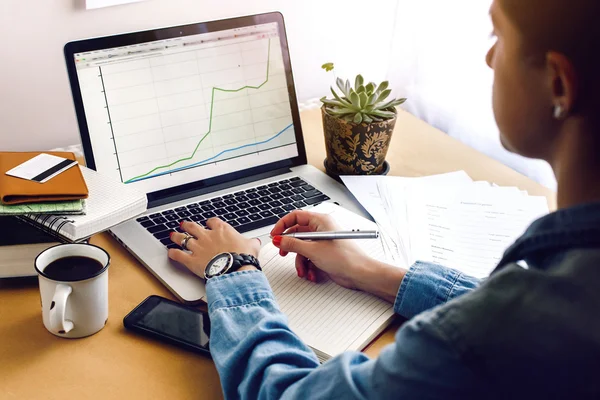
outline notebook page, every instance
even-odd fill
[[[89,191],[89,196],[86,200],[86,215],[39,217],[27,216],[31,219],[59,233],[72,241],[77,241],[108,229],[118,224],[136,216],[146,211],[147,203],[146,195],[135,189],[114,180],[88,168],[80,166]]]
[[[270,283],[282,312],[288,316],[291,329],[306,343],[325,359],[349,350],[361,350],[373,338],[385,328],[394,315],[392,305],[376,297],[363,292],[345,289],[331,281],[316,284],[297,277],[295,266],[295,255],[291,254],[286,257],[279,257],[278,249],[269,243],[261,252],[260,260],[265,274]],[[336,205],[326,204],[314,208],[315,212],[324,212],[330,214],[343,229],[376,229],[375,224]],[[383,246],[379,240],[355,240],[358,245],[373,258],[385,260]]]
[[[549,212],[545,197],[525,197],[518,191],[497,190],[490,188],[475,187],[471,190],[446,188],[442,191],[430,188],[413,188],[407,195],[408,223],[410,228],[412,261],[430,261],[458,270],[466,274],[479,278],[487,277],[497,265],[506,249],[518,238],[533,221]]]

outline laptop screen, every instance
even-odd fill
[[[159,191],[297,157],[299,153],[283,50],[277,21],[175,37],[72,53],[91,150],[95,169],[129,185],[134,185],[147,193]]]

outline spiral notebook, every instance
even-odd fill
[[[145,193],[122,183],[113,180],[93,170],[80,166],[84,178],[89,190],[89,196],[86,202],[86,215],[35,215],[29,214],[21,218],[26,221],[65,242],[80,242],[95,234],[102,232],[127,220],[135,217],[145,212],[147,208],[147,198]]]
[[[279,256],[278,249],[269,243],[261,250],[260,259],[263,270],[272,288],[280,308],[288,318],[290,327],[306,344],[312,348],[321,362],[349,350],[359,351],[363,349],[392,322],[394,315],[392,304],[364,292],[346,289],[330,281],[317,284],[298,278],[295,268],[295,254],[284,257]],[[342,229],[348,230],[355,229],[378,229],[376,224],[343,208],[331,203],[323,203],[310,210],[330,215]],[[381,261],[387,261],[381,239],[354,241],[370,256]]]

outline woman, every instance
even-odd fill
[[[326,217],[302,211],[285,216],[273,229],[274,242],[284,256],[288,252],[298,253],[296,266],[299,277],[315,281],[326,275],[342,286],[367,291],[393,302],[396,312],[410,319],[397,332],[395,343],[384,349],[378,359],[371,360],[362,354],[349,351],[320,366],[314,354],[289,329],[264,276],[251,265],[243,266],[240,271],[207,280],[207,292],[212,328],[212,351],[226,398],[532,398],[600,398],[600,306],[600,186],[596,180],[600,171],[599,70],[597,49],[600,44],[600,6],[596,0],[495,0],[491,9],[497,40],[486,59],[495,72],[493,107],[505,147],[518,154],[549,161],[558,180],[558,211],[535,222],[519,240],[509,248],[493,274],[484,283],[439,265],[416,265],[405,271],[369,259],[346,241],[304,242],[280,236],[285,230],[329,230],[335,228]],[[209,232],[192,223],[184,223],[183,228],[199,239],[188,242],[192,255],[172,249],[168,255],[202,276],[209,259],[222,251],[258,255],[259,242],[245,239],[223,221],[212,219]],[[174,234],[172,239],[180,244],[184,235]]]

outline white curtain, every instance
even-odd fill
[[[485,56],[492,42],[490,38],[492,27],[489,17],[490,0],[398,0],[397,15],[391,54],[389,79],[397,91],[396,95],[409,97],[405,109],[456,138],[552,189],[556,189],[556,183],[549,165],[543,161],[526,159],[508,152],[501,146],[491,104],[492,72],[485,63]]]

